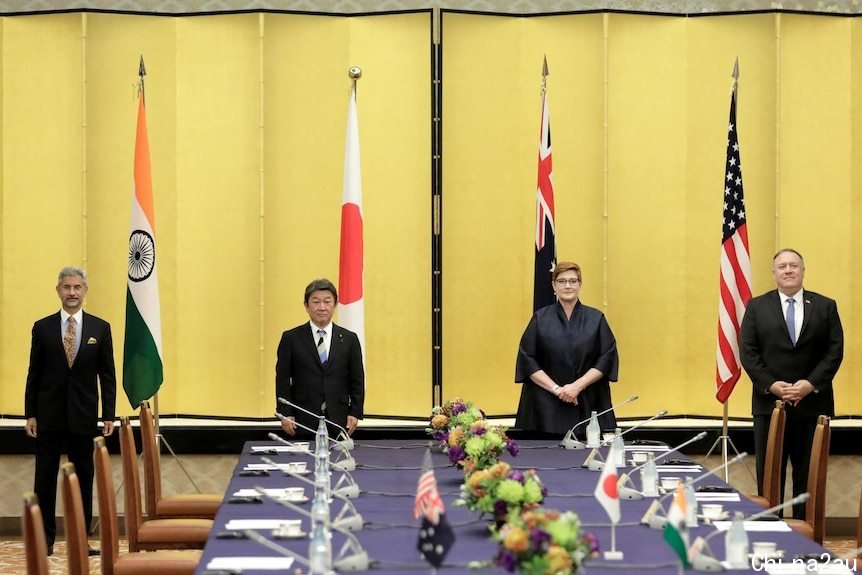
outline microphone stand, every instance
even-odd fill
[[[649,462],[645,462],[633,468],[630,472],[621,474],[618,481],[618,490],[620,498],[630,500],[638,500],[644,498],[644,494],[636,489],[630,476],[645,466]],[[674,452],[678,452],[682,448],[703,438],[708,434],[704,431],[679,445],[664,452],[653,458],[653,463],[669,455]],[[625,486],[628,482],[632,487]]]
[[[347,452],[353,448],[353,443],[351,438],[348,443],[347,441],[340,441],[327,436],[330,445],[340,451]],[[295,425],[303,429],[312,433],[316,433],[317,431],[296,421],[293,421]],[[287,417],[275,411],[275,416],[282,420]]]
[[[371,560],[367,553],[353,534],[346,529],[331,522],[331,528],[346,536],[347,539],[341,548],[337,556],[333,558],[332,566],[336,572],[345,571],[365,571],[370,568]],[[275,498],[270,495],[261,487],[255,487],[256,491],[279,504],[301,514],[311,517],[309,512],[285,500]],[[345,553],[352,551],[352,555],[346,557]]]
[[[256,532],[252,530],[244,530],[243,533],[246,537],[264,547],[284,556],[290,557],[304,565],[310,571],[310,562],[306,557],[270,540]],[[326,575],[335,575],[335,572],[330,570]]]
[[[655,501],[654,501],[642,518],[640,523],[648,525],[654,529],[662,529],[667,522],[667,517],[660,517],[655,513],[660,509],[664,514],[663,502],[673,495],[674,492],[672,492]],[[727,462],[695,478],[687,480],[683,486],[693,485],[704,479],[717,473],[723,469],[745,458],[747,453],[743,452]]]
[[[577,440],[573,431],[591,419],[586,419],[577,423],[570,429],[567,432],[559,445],[565,449],[574,450],[582,450],[588,448],[585,444]],[[603,415],[638,399],[638,395],[633,395],[628,399],[597,414],[597,417]]]
[[[606,446],[613,442],[616,436],[612,439],[607,441],[603,441],[598,448],[594,448],[590,454],[587,457],[582,465],[592,471],[601,471],[603,467],[601,457],[598,450],[602,447]],[[650,422],[667,414],[667,410],[663,410],[650,418],[641,422],[634,426],[627,429],[619,434],[620,437]],[[597,455],[600,459],[598,460],[594,459]]]
[[[725,570],[723,564],[715,558],[713,553],[708,544],[709,540],[718,534],[725,531],[716,530],[704,537],[698,537],[691,545],[689,551],[692,566],[695,570],[712,572]],[[760,512],[751,515],[744,518],[745,521],[753,521],[765,516],[771,515],[776,512],[793,505],[807,501],[809,497],[809,493],[805,492],[787,502],[786,502]]]
[[[333,525],[337,525],[347,530],[361,530],[364,524],[363,518],[358,512],[348,497],[331,490],[331,495],[344,501],[344,505],[339,513],[331,522]],[[281,471],[291,477],[314,487],[314,482],[274,462],[268,458],[264,457],[263,460],[267,463],[281,469]],[[352,512],[351,516],[345,516],[347,512]],[[270,494],[269,497],[274,499]]]
[[[344,437],[343,442],[346,449],[354,449],[354,443],[346,429],[337,423],[323,417],[325,422],[340,430],[339,437]],[[322,414],[316,414],[288,400],[278,396],[277,400],[278,402],[301,411],[313,417],[318,418],[322,417]],[[310,428],[303,426],[299,426],[307,430]],[[316,430],[310,430],[315,434]]]
[[[343,456],[345,459],[334,462],[330,462],[330,467],[332,470],[346,472],[355,471],[356,467],[356,462],[349,451],[342,451]],[[269,433],[268,436],[271,440],[276,441],[293,448],[293,453],[297,453],[314,458],[314,453],[309,450],[299,446],[284,439],[274,433]]]

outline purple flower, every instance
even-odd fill
[[[496,556],[497,563],[507,571],[510,572],[515,572],[518,563],[517,556],[513,552],[506,550],[501,550],[497,557]]]
[[[448,455],[451,464],[456,464],[460,461],[465,458],[465,454],[464,449],[460,446],[456,446],[450,447]]]
[[[495,516],[499,516],[501,517],[505,516],[508,512],[508,506],[506,502],[502,500],[495,500],[493,507],[493,512]]]
[[[508,478],[519,482],[523,485],[525,482],[525,478],[524,474],[520,471],[513,469],[508,472]]]
[[[546,531],[537,527],[536,529],[531,530],[530,534],[531,548],[535,551],[546,551],[551,540],[551,535]]]
[[[541,490],[541,492],[544,500],[548,495],[548,490],[546,486],[542,485]]]
[[[448,432],[439,430],[434,432],[433,436],[434,440],[441,442],[446,442],[448,439]]]
[[[466,411],[467,409],[466,405],[459,403],[454,405],[452,409],[452,413],[453,415],[457,415]]]
[[[478,427],[476,428],[471,430],[471,433],[476,436],[480,436],[485,434],[487,431],[487,429],[483,427]]]
[[[588,533],[583,536],[585,540],[588,544],[592,555],[598,555],[600,548],[598,538],[592,533]]]
[[[514,440],[509,439],[506,443],[506,448],[510,454],[510,455],[514,457],[518,455],[519,451],[519,447]]]

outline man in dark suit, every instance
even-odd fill
[[[69,460],[74,464],[79,478],[87,528],[92,522],[93,436],[97,434],[99,394],[101,389],[103,435],[112,434],[115,411],[116,378],[110,324],[81,310],[87,291],[86,273],[79,268],[67,267],[60,271],[56,290],[62,304],[61,311],[36,322],[33,326],[29,366],[25,394],[26,434],[36,439],[35,488],[43,515],[48,554],[52,554],[56,532],[55,511],[58,472],[61,453],[65,447]],[[97,550],[91,548],[91,554],[98,554]]]
[[[740,352],[742,364],[752,381],[752,404],[758,489],[761,491],[770,416],[776,398],[784,400],[787,414],[782,469],[782,501],[784,497],[784,480],[788,457],[792,465],[793,495],[797,496],[807,490],[809,458],[818,415],[834,416],[834,398],[832,384],[843,358],[843,331],[835,301],[812,291],[803,290],[804,264],[802,256],[793,249],[782,249],[773,257],[773,274],[778,289],[749,300],[742,323]],[[805,519],[805,503],[794,505],[793,518]]]
[[[352,433],[363,415],[364,399],[364,372],[361,346],[356,334],[332,323],[332,316],[337,306],[338,298],[336,288],[329,280],[319,279],[311,282],[305,289],[304,305],[311,321],[283,333],[277,352],[276,379],[276,395],[300,406],[313,414],[321,414]],[[290,435],[297,433],[297,422],[312,429],[317,429],[319,419],[277,401],[277,410],[283,417],[281,421],[284,431]],[[338,429],[329,428],[330,435],[338,435]]]

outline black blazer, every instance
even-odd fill
[[[360,342],[355,333],[333,324],[328,360],[325,364],[321,364],[309,322],[301,325],[283,333],[277,352],[276,379],[276,395],[303,407],[314,414],[319,414],[321,405],[325,400],[328,419],[346,428],[348,414],[361,420],[363,416],[364,398],[364,372]],[[313,429],[317,429],[318,419],[278,402],[277,409],[282,415],[295,417],[296,421]]]
[[[110,325],[102,319],[84,312],[82,316],[80,347],[72,366],[68,367],[61,335],[61,316],[58,312],[35,322],[33,326],[29,366],[25,394],[25,417],[36,417],[39,432],[68,432],[88,435],[97,433],[99,394],[101,389],[102,420],[113,420],[115,416],[116,378]]]
[[[822,414],[834,416],[834,398],[832,382],[843,359],[843,331],[835,301],[817,293],[803,290],[804,317],[798,341],[794,347],[789,336],[778,291],[774,290],[749,300],[742,323],[740,352],[742,364],[752,381],[752,415],[769,415],[774,405],[775,397],[767,389],[776,381],[794,382],[807,378],[814,386],[816,391],[803,398],[795,408],[800,414],[812,416]]]

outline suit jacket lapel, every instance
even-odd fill
[[[802,296],[803,300],[803,320],[797,344],[806,332],[814,312],[813,299],[803,290]]]

